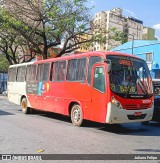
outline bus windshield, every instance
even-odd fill
[[[111,60],[112,66],[111,72],[109,76],[110,78],[110,87],[113,92],[125,97],[144,97],[152,95],[153,93],[152,83],[150,73],[147,65],[146,62],[140,59],[130,57],[122,56],[107,56],[107,59]]]

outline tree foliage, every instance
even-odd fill
[[[7,0],[3,2],[6,4],[12,4],[9,9],[5,9],[8,16],[3,16],[3,19],[7,22],[8,26],[15,30],[19,36],[22,36],[26,40],[27,40],[30,51],[35,53],[42,54],[44,59],[48,58],[47,57],[47,53],[48,49],[54,46],[61,45],[63,44],[61,52],[57,56],[63,55],[64,53],[68,53],[74,50],[79,48],[78,45],[89,40],[80,40],[80,36],[87,32],[89,28],[90,17],[89,12],[89,8],[85,7],[86,0],[46,0],[42,2],[38,0],[23,0],[19,1],[13,0]]]
[[[9,14],[4,11],[5,10],[1,10],[0,13],[0,54],[5,56],[11,66],[11,64],[16,64],[20,62],[25,62],[26,55],[26,49],[28,49],[28,40],[24,39],[24,37],[17,32],[15,28],[12,28],[12,23],[14,22],[13,18],[8,15]],[[29,58],[32,59],[34,55],[30,54],[32,53],[30,52]],[[23,55],[24,53],[25,55]]]
[[[26,58],[29,57],[29,61],[33,59],[36,54],[42,55],[44,59],[47,59],[48,51],[51,47],[61,46],[61,51],[58,52],[57,57],[59,57],[65,54],[79,49],[81,45],[88,46],[92,43],[96,41],[102,43],[106,41],[106,34],[101,29],[95,33],[92,26],[90,28],[91,19],[90,12],[91,8],[86,7],[87,0],[18,0],[3,0],[3,6],[0,11],[0,50],[6,57],[10,64],[13,64],[21,62],[26,62]],[[117,39],[118,34],[112,39]],[[87,35],[87,37],[83,36]]]
[[[7,72],[8,70],[9,65],[7,60],[5,56],[4,55],[0,55],[0,72]]]

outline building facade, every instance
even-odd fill
[[[159,55],[160,49],[160,41],[154,40],[153,41],[147,40],[132,40],[134,41],[130,41],[111,50],[114,51],[122,52],[135,55],[145,60],[147,63],[150,70],[151,71],[153,69],[159,69],[160,67],[160,59]]]
[[[103,11],[95,14],[94,19],[93,17],[93,22],[97,29],[98,28],[102,28],[108,30],[114,28],[116,28],[118,31],[123,32],[125,33],[128,41],[135,39],[140,40],[142,39],[143,33],[143,22],[140,20],[136,19],[132,17],[127,17],[123,16],[123,10],[119,8],[115,8],[115,9],[107,11]],[[107,39],[105,44],[103,45],[101,45],[97,43],[95,43],[93,49],[98,51],[101,50],[108,50],[121,44],[121,42],[108,39]]]
[[[143,27],[143,40],[157,40],[157,38],[155,38],[155,29],[148,27]]]

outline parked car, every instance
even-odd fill
[[[158,122],[160,122],[160,95],[156,96],[154,98],[154,111],[152,120]]]

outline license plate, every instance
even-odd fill
[[[137,116],[141,116],[142,114],[142,112],[134,112],[134,115]]]

